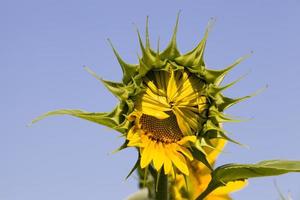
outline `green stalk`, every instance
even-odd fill
[[[157,178],[159,178],[156,193],[155,191],[156,200],[168,200],[169,196],[168,198],[168,176],[164,174],[163,169],[162,171]]]

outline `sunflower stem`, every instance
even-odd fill
[[[162,170],[158,178],[159,178],[159,179],[157,187],[157,191],[155,192],[156,200],[168,200],[168,176],[164,174],[163,170]]]

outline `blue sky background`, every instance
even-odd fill
[[[110,38],[120,53],[128,62],[136,63],[139,50],[134,23],[144,31],[146,15],[150,15],[150,29],[151,39],[154,45],[160,36],[161,47],[167,44],[171,35],[177,12],[182,10],[178,35],[178,43],[182,52],[192,49],[201,38],[208,21],[211,17],[215,17],[217,21],[209,37],[206,54],[206,62],[211,68],[218,69],[230,64],[239,57],[254,51],[252,56],[233,70],[225,82],[229,82],[249,72],[248,76],[225,93],[230,96],[237,97],[249,94],[269,84],[268,89],[261,94],[228,110],[230,114],[252,119],[246,122],[224,125],[234,138],[242,143],[249,145],[249,149],[230,144],[220,158],[218,165],[231,162],[251,163],[266,159],[300,159],[300,132],[298,127],[300,122],[300,82],[299,78],[300,70],[300,26],[300,0],[253,0],[249,1],[231,0],[184,0],[146,1],[136,0],[118,1],[114,0],[106,1],[87,0],[83,1],[69,0],[0,0],[0,106],[1,110],[0,149],[0,200],[77,200],[122,199],[136,190],[136,181],[134,176],[125,182],[124,178],[133,165],[137,155],[133,148],[113,155],[109,153],[119,146],[123,141],[116,132],[89,122],[69,117],[51,117],[29,128],[25,126],[34,118],[44,112],[60,108],[76,108],[91,111],[110,111],[118,102],[109,92],[83,69],[82,65],[87,65],[105,79],[120,80],[121,71],[106,38]],[[258,199],[280,199],[273,184],[274,178],[251,179],[247,188],[233,195],[235,199],[249,200]],[[276,181],[284,193],[290,192],[295,199],[300,199],[300,174],[290,174],[276,177]]]

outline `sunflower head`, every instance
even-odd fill
[[[123,72],[122,82],[114,82],[101,79],[89,69],[86,69],[98,79],[121,101],[112,112],[86,112],[79,110],[61,110],[50,112],[36,119],[35,121],[50,115],[67,114],[107,126],[122,133],[127,141],[119,148],[136,147],[140,152],[134,169],[138,166],[142,169],[150,167],[153,171],[169,174],[190,174],[188,163],[196,159],[200,161],[210,168],[210,163],[206,155],[214,146],[211,140],[216,139],[223,139],[233,141],[225,133],[220,124],[233,120],[223,113],[225,109],[251,96],[234,99],[225,96],[221,93],[236,82],[224,86],[220,85],[227,73],[235,66],[241,62],[243,58],[239,59],[229,66],[221,70],[212,70],[207,68],[204,59],[204,52],[210,27],[207,28],[201,41],[190,51],[183,54],[178,50],[176,41],[178,24],[178,17],[170,42],[164,50],[160,52],[159,47],[155,50],[150,47],[150,43],[147,17],[146,30],[146,41],[144,45],[138,30],[138,38],[142,54],[138,60],[138,64],[129,64],[124,61],[109,41]]]
[[[141,168],[153,167],[159,173],[162,169],[165,174],[181,173],[185,175],[189,175],[189,168],[187,163],[196,158],[207,165],[209,164],[205,155],[207,148],[214,148],[211,142],[212,139],[219,138],[229,140],[221,126],[221,123],[233,120],[223,113],[225,109],[249,96],[236,99],[226,97],[221,93],[236,82],[223,86],[220,85],[224,77],[233,67],[239,63],[242,59],[237,60],[236,62],[222,70],[213,70],[207,69],[204,60],[204,52],[209,31],[210,25],[206,30],[203,38],[194,49],[184,54],[179,53],[176,42],[176,37],[178,22],[178,18],[172,38],[166,49],[162,51],[154,50],[150,47],[148,28],[148,19],[146,29],[146,43],[145,46],[138,31],[138,37],[142,53],[142,55],[139,59],[139,64],[135,65],[126,64],[120,57],[113,47],[114,51],[122,67],[124,73],[123,82],[123,87],[133,86],[133,91],[140,91],[137,93],[128,94],[126,99],[121,99],[121,104],[130,101],[130,109],[126,110],[124,122],[127,126],[124,135],[127,140],[126,146],[137,147],[139,151],[139,156],[138,160]],[[114,88],[115,91],[120,88]]]

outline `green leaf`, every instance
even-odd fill
[[[278,160],[269,160],[267,161],[263,161],[256,164],[227,164],[219,167],[215,169],[212,173],[212,178],[207,188],[196,200],[203,200],[207,195],[220,186],[224,186],[228,183],[233,181],[244,180],[250,178],[262,177],[269,176],[275,176],[291,172],[300,172],[300,161]]]

